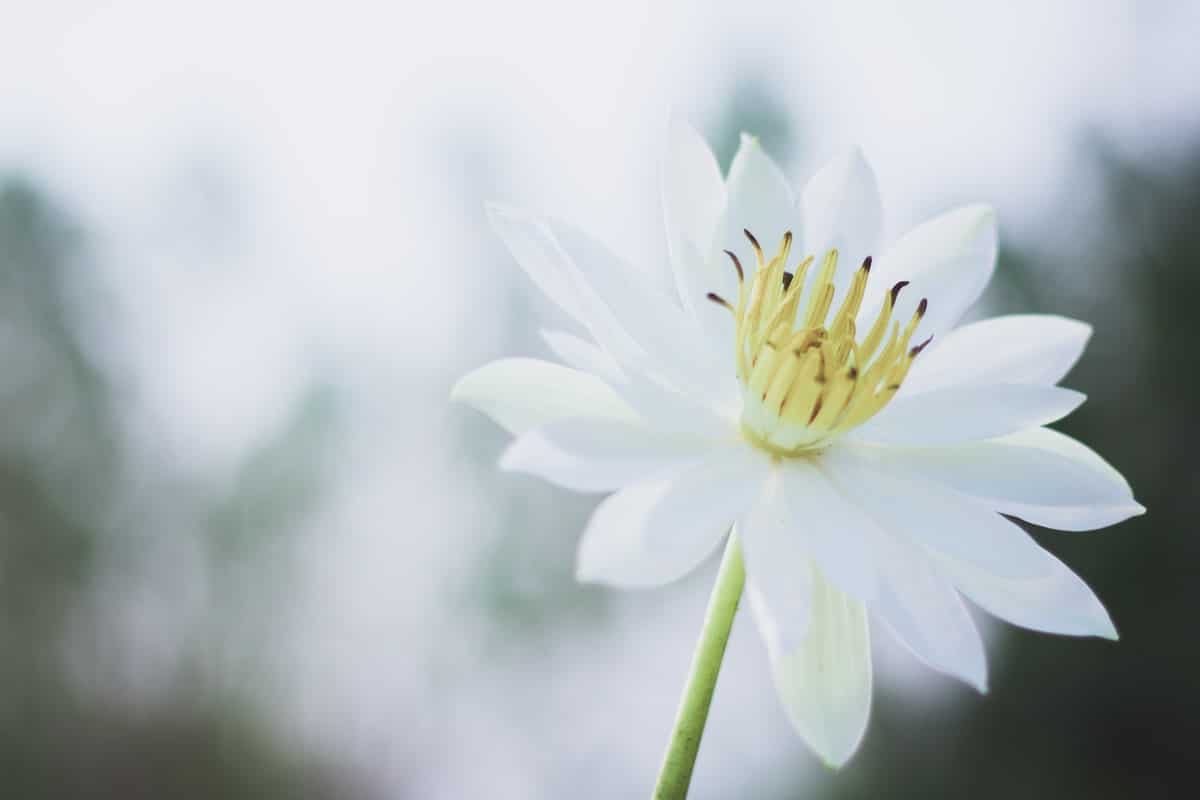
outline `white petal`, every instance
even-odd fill
[[[1040,578],[1023,580],[998,576],[957,560],[935,556],[938,569],[956,585],[967,597],[990,613],[1011,623],[1029,629],[1064,635],[1097,636],[1114,640],[1119,637],[1106,610],[1090,588],[1064,564],[1047,551],[1041,551],[1049,573]]]
[[[815,572],[810,627],[800,646],[790,649],[783,646],[772,608],[759,593],[750,592],[751,607],[766,642],[777,692],[793,725],[821,759],[831,767],[841,767],[856,751],[866,730],[871,705],[872,671],[868,624],[864,605],[840,592]]]
[[[1041,548],[1019,526],[976,502],[937,484],[908,477],[900,478],[879,469],[856,447],[842,445],[831,449],[821,457],[822,466],[832,477],[845,496],[851,497],[885,530],[930,550],[977,566],[994,574],[1023,578],[1040,577],[1049,568]]]
[[[880,577],[877,599],[870,608],[898,640],[930,667],[960,679],[981,691],[987,691],[987,664],[982,640],[972,618],[952,584],[937,572],[926,553],[897,537],[882,533],[873,539]]]
[[[695,345],[699,338],[688,333],[697,330],[694,320],[677,305],[674,299],[655,289],[645,277],[610,252],[603,244],[565,224],[510,208],[489,204],[488,213],[492,226],[503,239],[516,260],[540,289],[589,331],[594,341],[619,362],[656,358],[678,375],[708,374],[698,365],[710,362],[711,355]]]
[[[747,229],[753,233],[769,256],[778,246],[785,232],[792,231],[797,238],[796,245],[800,244],[800,214],[796,206],[792,191],[783,173],[773,160],[765,153],[756,137],[743,133],[739,149],[731,165],[727,183],[728,203],[724,221],[723,238],[714,244],[717,249],[728,249],[744,253],[748,252],[748,244],[742,229]],[[726,270],[732,283],[725,284],[730,288],[737,288],[732,270]],[[743,258],[742,263],[750,270],[753,266],[753,258]]]
[[[832,248],[839,249],[839,261],[835,286],[847,286],[846,278],[856,270],[867,256],[876,255],[882,228],[882,205],[875,176],[860,149],[856,147],[832,161],[816,173],[803,188],[801,204],[804,223],[804,252],[814,254],[819,259]]]
[[[709,435],[734,429],[740,402],[735,377],[729,376],[730,387],[717,386],[706,390],[690,390],[673,385],[659,372],[633,365],[624,365],[622,376],[612,382],[612,387],[622,399],[653,427],[665,432]]]
[[[1110,481],[1123,487],[1128,494],[1132,496],[1132,489],[1121,473],[1098,454],[1082,443],[1063,433],[1048,428],[1035,428],[1016,433],[999,440],[1015,445],[1041,448],[1075,460],[1105,475]]]
[[[928,309],[916,333],[919,338],[945,335],[978,298],[989,281],[994,269],[997,246],[995,216],[990,206],[974,205],[947,212],[915,228],[895,242],[873,266],[871,278],[860,316],[860,328],[865,330],[874,320],[885,293],[898,281],[911,281],[910,285],[900,293],[895,317],[903,324],[909,319],[921,299],[928,298]]]
[[[578,579],[628,587],[662,585],[684,576],[710,554],[732,525],[751,506],[769,470],[769,461],[761,454],[743,445],[712,453],[708,458],[668,479],[655,480],[625,488],[603,501],[591,517],[580,544],[577,563]]]
[[[601,348],[585,339],[567,332],[552,330],[541,330],[541,336],[553,353],[566,364],[573,368],[600,376],[608,381],[621,376],[620,364]]]
[[[1048,429],[1034,429],[988,441],[949,447],[925,448],[877,448],[873,452],[877,466],[899,476],[909,475],[931,480],[983,501],[992,509],[1041,525],[1067,530],[1090,530],[1112,524],[1145,511],[1133,498],[1126,481],[1105,463],[1099,468],[1094,461],[1100,458],[1080,443]],[[1071,443],[1060,448],[1061,439]]]
[[[870,549],[869,533],[876,523],[846,498],[821,470],[806,461],[794,459],[781,464],[780,470],[783,480],[783,489],[794,520],[793,530],[826,577],[840,590],[866,603],[874,597],[875,576],[873,559]]]
[[[543,221],[525,212],[496,204],[488,204],[486,208],[490,224],[505,243],[513,257],[534,283],[549,299],[561,307],[566,313],[586,326],[584,306],[579,296],[577,271]]]
[[[609,385],[595,376],[550,362],[526,358],[511,358],[494,361],[475,370],[460,379],[451,390],[451,399],[475,407],[514,434],[520,434],[529,429],[555,420],[576,417],[585,417],[597,419],[636,420],[637,416]]]
[[[558,420],[525,432],[510,445],[501,459],[501,468],[535,475],[562,487],[578,491],[611,491],[661,475],[679,471],[684,467],[699,460],[715,446],[713,441],[687,436],[667,435],[639,423],[584,418]]]
[[[708,311],[704,306],[706,293],[717,289],[720,284],[706,274],[717,228],[725,207],[726,191],[718,163],[702,136],[689,125],[674,116],[669,123],[667,149],[664,160],[662,178],[662,196],[669,251],[679,293],[686,308]]]
[[[944,387],[969,384],[1029,384],[1054,385],[1063,378],[1080,357],[1091,334],[1091,326],[1079,321],[1052,315],[1009,315],[975,322],[956,329],[941,339],[939,346],[924,353],[915,362],[903,386],[905,394],[917,394]]]
[[[717,362],[717,354],[712,352],[698,335],[699,328],[694,318],[680,307],[674,296],[659,291],[640,273],[614,254],[602,242],[557,220],[549,220],[548,226],[581,275],[581,280],[599,299],[598,305],[610,310],[617,323],[654,363],[674,380],[691,388],[706,389],[713,377],[727,368],[727,361]],[[618,358],[624,354],[614,351]]]
[[[1026,384],[1022,385],[994,385],[953,387],[895,399],[877,415],[849,434],[855,440],[889,445],[938,446],[992,438],[1043,425],[1065,417],[1086,400],[1082,393],[1060,387]]]
[[[779,469],[773,469],[763,487],[762,493],[738,527],[746,562],[748,580],[773,611],[782,646],[789,649],[798,645],[808,631],[812,588],[812,567],[800,529],[800,521],[794,517],[786,496],[786,489]]]

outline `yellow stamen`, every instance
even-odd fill
[[[809,288],[805,281],[816,257],[808,255],[790,272],[787,263],[793,241],[790,232],[785,234],[777,252],[768,260],[753,233],[744,231],[755,253],[756,270],[748,278],[735,254],[727,251],[738,273],[739,289],[736,305],[715,294],[708,298],[731,311],[736,320],[735,345],[737,374],[745,389],[743,423],[748,438],[779,455],[801,455],[822,448],[838,435],[865,422],[888,404],[906,377],[914,359],[930,341],[908,347],[926,309],[925,300],[904,326],[892,319],[898,294],[908,282],[899,282],[886,294],[869,332],[859,342],[856,329],[871,270],[869,257],[852,276],[835,314],[829,319],[837,291],[834,284],[839,254],[833,249],[824,255],[819,273]],[[803,316],[800,312],[801,303],[807,293]]]

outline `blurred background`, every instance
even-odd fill
[[[1001,219],[1000,269],[982,310],[1060,312],[1095,324],[1091,348],[1067,382],[1091,398],[1062,428],[1090,443],[1126,474],[1150,514],[1099,533],[1034,533],[1092,583],[1123,634],[1120,643],[1052,637],[980,621],[990,642],[991,694],[982,698],[880,639],[875,713],[863,750],[842,773],[824,771],[789,727],[771,689],[763,646],[746,618],[736,624],[694,781],[693,798],[1193,797],[1200,782],[1200,544],[1191,503],[1200,491],[1200,80],[1200,4],[1184,2],[848,3],[365,4],[88,2],[6,0],[0,48],[0,795],[15,798],[613,798],[650,794],[715,566],[663,590],[620,594],[573,583],[573,548],[593,502],[493,468],[507,436],[482,416],[446,401],[455,377],[500,354],[542,355],[534,321],[551,312],[486,227],[481,204],[491,199],[559,214],[647,264],[665,258],[656,172],[669,108],[693,120],[728,164],[741,129],[759,134],[797,183],[841,147],[860,142],[878,172],[891,234],[962,201],[993,201]]]

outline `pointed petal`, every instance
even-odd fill
[[[922,298],[928,298],[928,309],[918,329],[919,338],[935,335],[935,343],[950,330],[979,297],[994,272],[997,243],[995,216],[992,208],[982,205],[971,205],[947,212],[915,228],[895,242],[873,266],[871,283],[859,318],[862,324],[869,325],[875,318],[885,293],[898,281],[912,282],[900,294],[895,317],[903,322],[909,319]]]
[[[873,539],[880,575],[877,601],[869,607],[897,639],[922,661],[932,668],[962,680],[982,692],[987,691],[987,666],[983,642],[971,616],[952,584],[937,571],[926,553],[899,538],[881,532]]]
[[[695,319],[681,308],[675,297],[661,291],[646,280],[645,276],[611,251],[600,241],[557,220],[548,220],[547,225],[578,271],[581,283],[589,287],[584,296],[594,293],[598,300],[595,305],[608,309],[619,326],[660,369],[674,380],[690,387],[704,388],[727,367],[724,361],[718,363],[717,354],[703,346]]]
[[[692,570],[716,547],[734,522],[750,507],[768,473],[770,461],[744,444],[713,452],[703,461],[671,477],[637,484],[617,492],[599,505],[588,524],[580,544],[577,563],[577,579],[625,587],[661,585],[676,580]]]
[[[564,488],[582,492],[611,491],[664,474],[674,473],[699,460],[716,446],[713,441],[694,437],[663,434],[641,423],[613,420],[578,418],[554,421],[524,433],[509,446],[500,462],[504,469],[535,475]]]
[[[835,286],[845,287],[849,276],[860,267],[866,257],[876,255],[882,228],[882,205],[874,173],[859,148],[855,147],[832,161],[816,173],[803,188],[801,204],[804,223],[804,252],[815,254],[818,259],[835,247],[840,252]]]
[[[726,189],[717,160],[701,135],[685,122],[673,116],[669,122],[667,148],[662,171],[662,197],[669,252],[677,286],[685,307],[695,313],[699,310],[708,311],[704,295],[720,286],[715,277],[707,274],[710,265],[708,259],[726,202]]]
[[[900,478],[879,469],[857,447],[843,446],[830,449],[820,460],[845,496],[851,497],[883,529],[931,551],[968,563],[995,574],[1023,578],[1041,577],[1049,567],[1042,550],[1020,527],[980,504],[939,485],[907,476]]]
[[[875,464],[896,476],[913,476],[933,481],[980,500],[989,507],[1040,525],[1067,530],[1089,530],[1110,525],[1143,512],[1123,478],[1104,462],[1097,466],[1098,457],[1085,446],[1057,432],[1039,428],[996,439],[957,446],[929,448],[879,448],[874,451]]]
[[[877,415],[849,434],[853,440],[880,444],[918,446],[940,446],[992,438],[1054,422],[1075,410],[1086,399],[1082,393],[1055,386],[1011,385],[958,386],[895,399]]]
[[[712,372],[712,355],[696,345],[700,337],[688,334],[698,330],[693,319],[678,306],[674,299],[655,289],[649,281],[595,239],[560,222],[494,204],[488,206],[489,220],[516,260],[536,285],[553,301],[588,330],[594,341],[619,362],[642,362],[649,357],[668,368],[674,378],[706,380]]]
[[[971,600],[990,613],[1020,627],[1062,635],[1095,636],[1116,640],[1119,636],[1105,608],[1086,583],[1053,555],[1043,550],[1047,574],[1036,579],[1017,579],[998,576],[958,560],[935,555],[936,567]]]
[[[800,218],[792,191],[781,169],[763,150],[757,138],[743,133],[739,149],[731,165],[727,183],[728,203],[724,223],[723,238],[715,244],[716,248],[747,252],[747,244],[742,229],[751,230],[765,250],[774,251],[786,231],[792,231],[797,238],[801,235]],[[753,259],[742,259],[748,270],[753,264]]]
[[[1025,384],[1054,385],[1063,378],[1080,357],[1091,334],[1091,326],[1079,321],[1052,315],[1010,315],[975,322],[956,329],[941,339],[940,344],[917,359],[903,386],[905,394],[918,394],[941,388],[970,384]]]
[[[1046,428],[1033,428],[1004,437],[1003,441],[1009,444],[1041,448],[1075,460],[1106,476],[1110,481],[1123,487],[1128,494],[1132,495],[1132,488],[1120,472],[1092,449],[1071,437],[1058,431]]]
[[[511,358],[494,361],[471,372],[457,382],[451,392],[451,399],[475,407],[514,434],[519,434],[529,429],[555,420],[576,417],[622,420],[637,420],[635,413],[604,381],[592,375],[549,362],[525,358]]]
[[[775,686],[789,718],[800,734],[821,759],[831,767],[839,767],[846,763],[858,748],[866,729],[871,705],[872,669],[868,625],[864,606],[836,589],[814,570],[811,623],[805,639],[796,648],[786,648],[782,643],[774,612],[760,593],[750,593],[751,607],[767,645]]]

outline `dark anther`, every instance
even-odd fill
[[[926,339],[926,340],[910,349],[909,355],[910,359],[915,357],[920,353],[929,345],[933,338],[933,334]]]
[[[909,281],[900,281],[894,285],[890,291],[891,293],[891,301],[894,308],[898,296],[901,290],[909,284]]]
[[[924,316],[928,306],[928,302],[927,298],[923,298],[920,302],[917,309],[917,316]]]
[[[744,281],[744,271],[736,254],[729,250],[723,251],[730,257],[734,265],[738,275],[739,282]]]
[[[761,247],[758,241],[748,229],[743,229],[744,234],[750,242],[756,251],[761,252]]]
[[[790,284],[794,276],[793,273],[788,272],[784,271],[782,275],[782,285],[785,292],[790,286]]]
[[[864,261],[861,267],[862,270],[869,273],[872,265],[872,256],[867,256]]]
[[[730,303],[720,296],[715,293],[709,292],[706,296],[707,299],[732,311],[733,309]]]

